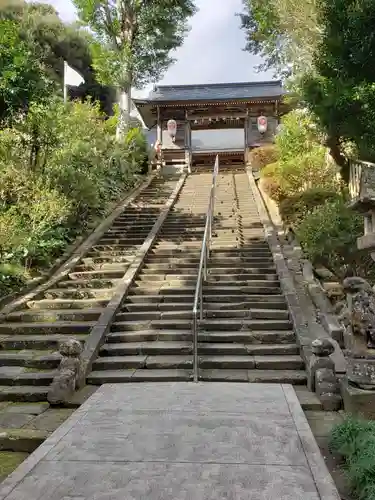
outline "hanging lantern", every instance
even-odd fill
[[[262,115],[257,118],[257,124],[259,133],[264,134],[267,130],[267,125],[268,125],[266,117]]]
[[[175,120],[169,120],[167,123],[167,127],[168,133],[172,139],[176,136],[177,126],[177,124]]]

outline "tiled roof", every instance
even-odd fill
[[[253,99],[271,97],[277,97],[286,94],[280,81],[267,81],[263,82],[226,83],[216,84],[184,85],[162,86],[156,86],[147,100],[163,102],[170,101],[201,101],[220,100]]]

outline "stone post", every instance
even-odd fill
[[[52,404],[63,404],[68,402],[73,395],[75,391],[84,385],[82,363],[80,357],[82,350],[81,343],[75,339],[71,338],[64,341],[60,344],[59,351],[62,357],[58,371],[54,378],[49,390],[47,397],[48,401]]]
[[[338,380],[335,371],[335,365],[330,356],[334,351],[334,347],[330,340],[326,338],[317,339],[312,342],[312,356],[310,357],[308,371],[308,387],[311,391],[316,393],[322,403],[324,410],[329,411],[334,411],[340,409],[342,400],[340,394],[340,389]]]

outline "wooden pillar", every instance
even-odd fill
[[[248,152],[249,140],[249,122],[250,124],[249,116],[249,112],[247,109],[247,115],[244,121],[244,157],[245,163],[247,166],[248,160],[248,156],[249,150]]]
[[[187,113],[186,111],[185,118],[185,159],[188,169],[189,174],[191,172],[192,152],[192,147],[191,128],[191,124],[190,122],[187,118]]]
[[[161,117],[160,108],[161,107],[157,106],[157,142],[158,140],[161,145],[162,143],[162,122]]]

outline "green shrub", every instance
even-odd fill
[[[266,145],[268,146],[258,147],[253,149],[250,153],[250,159],[252,168],[255,169],[261,170],[268,165],[274,163],[278,160],[278,153],[276,147],[273,145]]]
[[[282,126],[280,131],[275,138],[275,143],[280,157],[280,161],[286,161],[308,153],[320,144],[320,139],[318,131],[312,116],[308,111],[297,109],[290,112],[283,117],[281,121]]]
[[[0,131],[0,262],[8,267],[3,269],[3,281],[7,283],[6,274],[10,266],[19,266],[25,270],[44,266],[57,256],[76,234],[82,232],[90,218],[102,214],[109,202],[115,200],[134,185],[142,168],[147,168],[147,143],[141,129],[130,130],[126,138],[121,142],[116,141],[110,126],[104,120],[98,104],[70,102],[65,106],[60,100],[54,100],[47,104],[39,103],[31,104],[27,116],[15,121],[13,127]],[[10,273],[9,283],[18,283]]]
[[[6,296],[11,293],[15,290],[20,288],[26,284],[28,276],[24,269],[19,266],[12,264],[0,264],[0,297]]]
[[[345,421],[334,428],[331,435],[330,447],[344,458],[346,465],[346,470],[350,485],[356,497],[360,500],[375,500],[375,421],[366,421],[349,417]]]
[[[341,198],[335,201],[328,202],[312,210],[296,228],[296,235],[305,253],[314,266],[324,266],[341,279],[352,273],[360,276],[369,278],[374,272],[374,265],[367,252],[362,252],[357,249],[357,238],[363,235],[363,217],[347,206],[345,200]]]
[[[294,228],[316,207],[324,204],[328,201],[338,200],[341,196],[337,191],[328,190],[319,187],[317,188],[312,188],[297,194],[287,197],[280,202],[279,209],[282,220],[285,224]]]
[[[263,191],[272,199],[278,203],[280,203],[282,199],[284,199],[286,195],[281,186],[280,178],[280,166],[279,162],[275,162],[264,167],[261,171],[260,181],[260,186]]]

